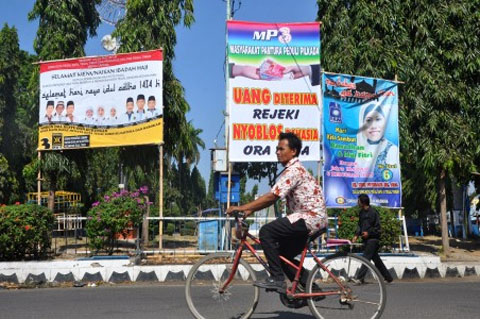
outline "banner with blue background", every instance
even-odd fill
[[[372,205],[394,208],[401,208],[401,178],[400,171],[399,148],[398,107],[398,88],[396,82],[348,75],[324,73],[322,81],[323,97],[324,132],[323,136],[324,154],[323,180],[327,207],[351,207],[357,204],[358,195],[363,193],[368,194]]]

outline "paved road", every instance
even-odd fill
[[[148,284],[144,285],[87,287],[79,288],[55,288],[11,290],[0,290],[0,318],[168,318],[173,319],[192,318],[186,306],[184,295],[184,288],[182,284],[173,285]],[[404,282],[397,282],[387,287],[388,301],[383,318],[480,318],[480,278],[445,280]],[[279,301],[276,293],[262,293],[259,304],[252,318],[311,318],[308,307],[294,310],[285,308]]]

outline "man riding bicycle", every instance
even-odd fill
[[[276,151],[277,159],[285,168],[270,192],[249,203],[239,206],[232,206],[227,210],[227,214],[237,211],[243,211],[247,216],[256,211],[270,206],[281,198],[286,198],[289,214],[285,217],[277,219],[263,226],[260,230],[259,235],[263,251],[270,267],[271,275],[267,279],[255,282],[256,286],[267,289],[281,292],[285,291],[285,273],[292,282],[295,276],[295,269],[280,261],[279,254],[292,261],[295,265],[299,265],[299,261],[294,258],[302,251],[309,236],[322,229],[326,228],[328,224],[326,207],[322,190],[314,178],[303,166],[298,159],[302,146],[301,140],[294,133],[280,133]],[[304,288],[309,273],[302,267],[300,283]]]

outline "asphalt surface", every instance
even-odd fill
[[[155,283],[157,284],[109,285],[96,287],[70,288],[50,288],[7,290],[0,290],[0,318],[156,318],[175,319],[192,318],[186,304],[183,284],[168,285]],[[480,318],[480,277],[471,278],[443,279],[428,281],[399,281],[387,286],[387,293],[388,299],[383,318]],[[269,293],[261,292],[260,301],[252,318],[292,319],[297,318],[312,318],[308,307],[297,309],[288,309],[281,304],[276,293]],[[211,305],[212,311],[217,306]]]

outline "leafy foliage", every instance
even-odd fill
[[[89,36],[96,36],[96,30],[100,23],[100,18],[95,6],[100,4],[101,0],[37,0],[28,16],[30,20],[39,19],[39,26],[36,38],[34,42],[34,47],[40,59],[45,60],[60,59],[83,56],[85,55],[84,46]]]
[[[143,187],[136,191],[130,192],[124,190],[118,193],[115,192],[104,196],[99,202],[95,202],[92,207],[88,212],[87,229],[87,234],[90,240],[89,244],[91,248],[96,250],[97,252],[102,249],[106,249],[109,254],[112,254],[114,250],[116,235],[121,234],[125,239],[128,226],[135,228],[141,224],[144,212],[149,204],[143,196],[148,193],[148,188]]]
[[[256,184],[253,186],[251,192],[246,192],[246,183],[247,181],[246,176],[242,176],[240,180],[240,204],[244,204],[253,201],[258,193],[258,185]]]
[[[9,170],[9,165],[6,158],[0,153],[0,203],[10,203],[17,200],[15,196],[17,192],[18,187],[18,183],[13,173]]]
[[[398,242],[399,237],[401,234],[401,224],[396,215],[395,211],[380,207],[374,207],[379,212],[380,218],[381,230],[380,246],[389,250]],[[356,207],[346,209],[337,211],[338,223],[338,237],[344,239],[352,239],[358,226],[360,208]]]
[[[403,199],[407,213],[421,216],[440,209],[444,221],[447,207],[446,180],[453,174],[461,184],[467,184],[480,162],[480,148],[479,144],[480,130],[476,122],[480,115],[480,23],[479,0],[443,0],[435,2],[411,0],[401,1],[388,0],[380,1],[334,1],[318,0],[318,19],[322,21],[322,64],[324,69],[333,72],[357,74],[392,79],[397,77],[405,83],[400,86],[400,122]],[[443,227],[444,245],[448,245],[446,231]]]
[[[176,36],[175,27],[183,21],[184,26],[189,27],[194,22],[193,11],[193,0],[175,0],[163,1],[141,0],[134,0],[126,2],[126,15],[117,25],[113,35],[121,38],[121,45],[118,52],[132,52],[162,48],[164,52],[164,98],[163,96],[165,127],[164,126],[165,154],[173,156],[179,151],[183,150],[182,146],[187,146],[193,142],[187,139],[189,127],[185,117],[190,108],[184,96],[184,90],[180,82],[174,77],[172,62],[174,58],[174,48],[176,44]]]
[[[0,208],[0,261],[20,260],[29,258],[42,259],[46,258],[51,245],[51,230],[53,229],[54,219],[53,213],[47,208],[32,204],[26,205],[16,205],[7,206],[3,205]]]

